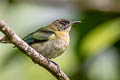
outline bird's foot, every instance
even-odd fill
[[[60,68],[58,64],[48,58],[47,59],[49,64],[51,62],[57,66],[57,72],[60,73]]]

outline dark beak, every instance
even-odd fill
[[[71,24],[77,24],[81,23],[81,21],[71,21]]]

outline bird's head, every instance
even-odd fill
[[[65,30],[70,31],[72,24],[82,23],[79,21],[71,21],[64,19],[59,19],[57,20],[52,22],[51,26],[54,30],[59,31],[64,31]]]

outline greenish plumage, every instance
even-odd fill
[[[55,32],[46,30],[39,29],[38,31],[32,33],[27,35],[23,40],[27,42],[29,44],[37,43],[40,42],[38,43],[48,41],[50,36],[53,34],[55,34]]]
[[[37,51],[45,57],[52,59],[50,58],[56,58],[56,57],[61,55],[66,49],[69,45],[69,32],[71,28],[72,24],[76,23],[80,23],[80,21],[69,21],[65,19],[59,19],[55,21],[49,25],[45,27],[41,28],[34,32],[27,35],[23,40],[26,42]]]

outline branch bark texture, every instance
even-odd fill
[[[69,80],[69,78],[67,76],[62,70],[58,71],[58,67],[53,63],[49,61],[47,60],[49,59],[47,59],[39,53],[32,48],[25,42],[15,33],[10,29],[10,28],[4,21],[0,20],[0,31],[4,33],[5,35],[5,37],[4,36],[3,39],[2,38],[1,36],[0,40],[2,43],[2,40],[8,40],[9,42],[13,44],[17,47],[32,59],[34,63],[38,64],[46,69],[52,74],[54,75],[52,76],[54,76],[59,80]],[[4,38],[8,38],[6,39],[4,39]]]

